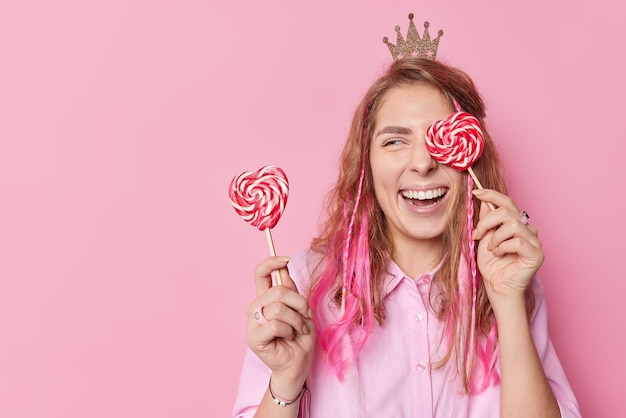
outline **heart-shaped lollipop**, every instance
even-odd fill
[[[435,160],[442,164],[447,165],[459,171],[467,170],[478,188],[483,189],[482,185],[471,167],[482,154],[484,147],[484,136],[478,119],[469,113],[461,111],[459,104],[455,101],[456,112],[444,120],[433,123],[428,129],[425,136],[426,147]],[[491,202],[486,202],[492,210],[496,209]]]
[[[288,180],[283,170],[275,166],[267,165],[254,172],[244,172],[234,177],[229,185],[229,195],[231,203],[235,210],[245,221],[261,230],[265,231],[271,255],[276,256],[271,230],[278,222],[286,206],[289,188]],[[280,275],[289,273],[285,269],[281,269],[275,276],[277,284],[281,285],[283,281]]]
[[[268,228],[273,228],[278,222],[286,206],[289,187],[287,178],[283,170],[275,166],[265,166],[254,172],[244,172],[234,177],[230,184],[229,195],[232,205],[236,211],[244,220],[262,231]]]
[[[436,161],[452,167],[459,171],[463,171],[470,168],[475,161],[479,158],[482,153],[484,145],[484,137],[478,120],[472,115],[466,112],[456,112],[445,120],[436,122],[430,126],[426,133],[426,147]]]

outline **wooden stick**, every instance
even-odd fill
[[[484,189],[484,188],[475,174],[471,166],[470,168],[469,166],[468,171],[475,183],[479,189]],[[493,211],[495,208],[491,202],[487,202],[488,207]]]
[[[275,250],[270,228],[266,228],[265,230],[266,232],[266,236],[271,255],[276,257],[276,252]],[[281,276],[284,274],[288,274],[288,271],[284,268],[281,269],[277,271],[276,271],[274,275],[277,285],[283,285],[283,281]]]

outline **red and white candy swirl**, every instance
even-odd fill
[[[279,220],[285,208],[289,189],[288,180],[283,170],[275,166],[265,166],[255,172],[244,172],[234,177],[230,184],[229,195],[231,203],[236,211],[244,220],[262,231],[268,228],[273,228]]]
[[[482,153],[484,145],[484,137],[478,120],[472,115],[466,112],[456,112],[445,120],[439,121],[430,126],[426,133],[426,147],[435,160],[441,163],[452,167],[459,171],[463,171],[469,168],[479,158]]]

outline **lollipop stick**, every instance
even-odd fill
[[[276,252],[275,250],[270,228],[266,228],[265,231],[266,231],[266,235],[269,248],[272,256],[276,256]],[[276,282],[278,285],[282,285],[283,283],[281,275],[282,275],[284,270],[287,274],[289,273],[285,271],[287,269],[281,269],[275,272],[275,276]]]
[[[484,189],[484,188],[475,174],[471,166],[470,168],[469,166],[468,171],[475,183],[479,189]],[[495,208],[491,202],[487,202],[488,207],[492,210],[495,210]]]

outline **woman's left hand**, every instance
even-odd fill
[[[474,190],[474,194],[481,202],[479,221],[474,232],[473,239],[478,240],[477,253],[477,266],[481,273],[491,303],[495,310],[498,302],[506,299],[523,297],[536,272],[544,261],[544,257],[537,231],[532,225],[523,223],[522,215],[520,211],[509,197],[494,190]],[[487,206],[488,201],[497,207],[493,211]]]

